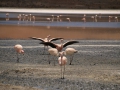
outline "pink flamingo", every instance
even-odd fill
[[[69,41],[65,43],[63,43],[63,39],[61,39],[61,44],[57,44],[50,42],[41,42],[40,44],[48,45],[52,47],[52,48],[56,48],[58,51],[58,52],[62,51],[63,48],[67,46],[75,43],[80,43],[77,41]]]
[[[74,54],[78,52],[76,49],[72,48],[66,48],[64,52],[64,55],[69,55],[70,57],[70,61],[69,65],[73,64],[72,63]],[[59,53],[57,49],[55,48],[51,48],[47,50],[49,51],[48,52],[51,54],[49,55],[58,56],[60,55],[57,53]],[[49,63],[50,65],[50,61],[49,59]],[[54,60],[54,64],[55,66],[55,62]]]
[[[66,55],[70,55],[70,61],[69,65],[73,64],[72,63],[74,54],[78,52],[76,49],[72,48],[67,48],[64,53]]]
[[[31,22],[31,14],[29,14],[29,19]]]
[[[52,36],[50,35],[47,36],[47,37],[43,39],[41,38],[33,37],[29,37],[33,39],[42,41],[42,43],[55,41],[60,39],[64,39],[62,38],[57,37],[59,38],[54,38],[48,39]],[[45,50],[45,46],[47,46],[48,49],[48,45],[46,45],[44,43],[44,52]]]
[[[70,18],[65,18],[70,22],[71,22]]]
[[[54,20],[54,15],[52,15],[52,23]]]
[[[50,23],[51,18],[46,18]]]
[[[58,58],[58,62],[61,67],[61,79],[64,79],[65,68],[66,62],[67,64],[67,59],[64,55],[64,51],[60,52],[59,53],[60,57]],[[62,66],[64,66],[64,69],[62,71]]]
[[[31,17],[33,18],[33,23],[35,23],[35,16]]]
[[[118,22],[118,18],[119,17],[115,16],[115,22]]]
[[[6,13],[6,21],[9,21],[9,13]]]
[[[81,19],[85,22],[86,22],[86,18],[84,17]]]
[[[53,56],[59,56],[58,50],[55,48],[51,48],[49,49],[48,50],[49,54]],[[53,57],[54,61],[54,67],[55,65],[55,59]],[[49,64],[50,64],[50,60],[49,60]],[[49,59],[49,56],[48,58]]]
[[[18,44],[17,43],[14,47],[15,50],[17,55],[17,62],[19,62],[19,59],[18,54],[24,54],[24,51],[22,45]]]
[[[112,16],[109,16],[109,22],[111,22],[111,20]]]

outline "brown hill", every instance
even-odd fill
[[[0,7],[9,7],[24,8],[63,8],[68,9],[66,8],[73,9],[120,9],[120,0],[8,0],[10,1],[6,0],[0,0]]]

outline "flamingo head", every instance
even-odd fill
[[[64,41],[64,39],[61,39],[61,43],[65,42]]]
[[[24,56],[24,50],[21,50],[20,54],[21,52]]]
[[[48,35],[47,38],[51,37],[51,35]]]

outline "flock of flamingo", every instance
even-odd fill
[[[30,14],[19,14],[17,17],[19,22],[20,21],[33,21],[34,24],[36,18],[35,17],[34,15]],[[91,18],[93,21],[94,22],[98,22],[97,17],[101,18],[102,17],[100,13],[98,17],[97,13],[96,15],[92,15]],[[108,22],[111,22],[111,19],[114,19],[115,22],[118,22],[118,17],[116,16],[108,16]],[[44,18],[48,21],[49,21],[53,22],[55,19],[55,15],[50,15],[53,17],[49,18]],[[62,21],[61,17],[63,16],[61,15],[57,15],[56,17],[56,21],[62,22],[60,21]],[[88,15],[84,14],[81,20],[84,22],[88,21],[86,19],[86,16]],[[9,13],[6,13],[6,21],[9,21]],[[68,22],[71,22],[71,19],[68,17],[66,17],[66,20],[68,20]]]
[[[58,63],[61,67],[61,79],[64,79],[65,67],[66,64],[68,59],[67,59],[66,55],[70,55],[72,56],[75,55],[73,54],[78,52],[76,49],[72,48],[66,48],[63,52],[63,48],[64,48],[69,45],[76,44],[74,43],[79,43],[79,41],[75,41],[75,40],[68,41],[64,43],[63,42],[64,39],[62,38],[52,38],[50,39],[51,36],[49,34],[47,37],[43,39],[41,38],[33,37],[29,37],[30,39],[39,40],[41,41],[40,44],[44,45],[44,50],[45,52],[45,47],[48,47],[46,49],[48,50],[49,54],[54,56],[58,57]],[[18,54],[24,54],[23,46],[19,44],[16,44],[14,47],[15,50],[17,54],[17,62],[18,64],[19,60]],[[59,40],[62,42],[59,44],[54,43],[51,41],[56,41],[54,40]],[[73,58],[73,57],[70,59],[70,61],[69,65],[71,65]],[[50,61],[48,57],[48,59],[50,65]],[[54,66],[55,64],[55,58],[54,60]],[[48,48],[49,45],[51,48]],[[64,68],[62,68],[63,65]]]

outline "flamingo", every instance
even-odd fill
[[[52,23],[54,20],[54,15],[52,15]]]
[[[84,14],[83,17],[86,17],[86,14]]]
[[[58,14],[57,18],[57,22],[58,22],[60,18]]]
[[[33,23],[35,23],[35,16],[31,17],[33,18]]]
[[[86,22],[86,18],[84,17],[81,19],[85,22]]]
[[[63,43],[63,39],[61,39],[61,44],[57,44],[50,42],[41,42],[40,44],[48,45],[52,47],[52,48],[56,48],[58,51],[58,52],[62,51],[63,48],[67,46],[75,43],[80,43],[77,41],[69,41],[65,43]]]
[[[42,41],[43,43],[46,42],[51,42],[57,40],[62,39],[64,38],[54,38],[48,39],[52,36],[50,35],[47,36],[47,37],[43,39],[41,38],[33,37],[29,37],[33,39]],[[44,43],[44,52],[45,50],[45,46],[47,46],[48,49],[48,45],[46,45]]]
[[[24,54],[24,51],[22,45],[18,44],[17,43],[14,47],[15,50],[17,55],[17,62],[19,62],[19,59],[18,54]]]
[[[25,19],[25,15],[23,13],[23,22]]]
[[[67,48],[66,50],[65,48],[64,55],[70,55],[70,61],[69,65],[71,65],[73,60],[73,55],[78,52],[76,49],[72,48]],[[48,48],[48,52],[51,53],[49,54],[55,56],[59,56],[58,51],[56,48],[51,48],[49,50]],[[50,65],[50,60],[49,63]],[[54,60],[54,62],[55,62],[55,61]],[[54,65],[55,65],[55,64],[54,63]]]
[[[71,22],[70,19],[71,18],[65,18],[70,22]]]
[[[19,14],[18,17],[18,25],[21,20],[21,14]]]
[[[28,15],[26,13],[25,18],[25,20],[28,21]]]
[[[76,49],[72,48],[67,48],[64,53],[66,55],[70,55],[70,61],[69,65],[73,64],[72,63],[74,54],[78,52]]]
[[[28,15],[30,16],[29,19],[31,22],[31,14]]]
[[[47,19],[50,23],[51,18],[46,18],[46,21]]]
[[[91,17],[93,20],[94,23],[94,18],[96,17],[92,16]]]
[[[119,17],[115,16],[115,22],[118,22],[118,18]]]
[[[62,21],[61,16],[63,15],[59,15],[60,23]]]
[[[58,50],[55,48],[51,48],[49,49],[48,50],[49,54],[55,56],[59,56]],[[54,61],[54,67],[55,65],[55,59],[53,57]],[[49,63],[50,65],[50,61],[49,59]]]
[[[6,21],[9,21],[9,13],[6,13]]]
[[[95,22],[97,22],[97,15],[95,15]]]
[[[109,16],[109,22],[111,22],[111,20],[112,16]]]
[[[61,79],[64,79],[65,68],[66,62],[67,64],[67,59],[64,55],[64,51],[60,52],[59,53],[60,57],[58,58],[58,62],[61,67]],[[62,71],[62,66],[64,66],[64,69]]]
[[[18,15],[18,20],[21,21],[21,14]]]

